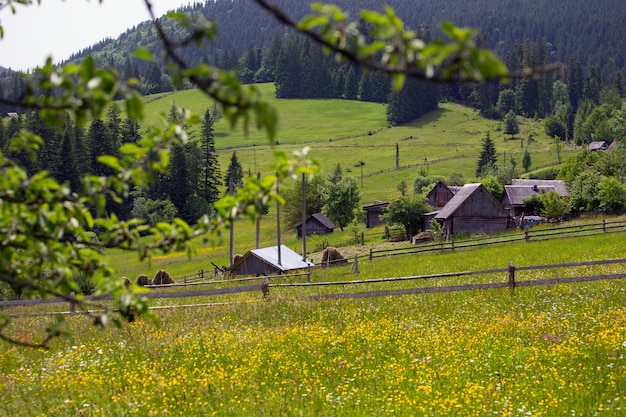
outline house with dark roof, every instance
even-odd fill
[[[505,185],[503,196],[501,201],[504,208],[508,211],[511,216],[516,217],[522,215],[537,215],[538,213],[532,212],[533,208],[528,208],[524,207],[524,201],[533,196],[533,195],[540,196],[541,194],[548,193],[552,191],[556,192],[560,195],[565,197],[569,196],[569,192],[564,181],[558,180],[515,179],[513,179],[511,185]]]
[[[363,206],[363,210],[366,212],[366,216],[365,220],[366,224],[366,228],[371,228],[380,225],[384,224],[380,217],[384,214],[386,208],[389,204],[389,202],[377,202],[368,206]]]
[[[315,266],[311,260],[303,260],[301,255],[285,246],[282,245],[251,250],[235,261],[229,269],[230,274],[237,275],[253,276],[264,275],[275,275],[294,270],[305,269]]]
[[[524,201],[535,195],[536,196],[556,190],[553,186],[541,186],[533,185],[535,186],[519,185],[505,185],[502,200],[502,206],[508,211],[510,215],[514,217],[522,215],[537,215],[538,213],[533,212],[533,208],[525,207]]]
[[[461,233],[492,233],[505,230],[509,227],[509,222],[510,216],[499,201],[480,183],[465,184],[459,190],[445,206],[433,216],[441,225],[445,236]]]
[[[328,219],[321,213],[315,213],[307,218],[305,223],[306,227],[306,237],[315,234],[322,235],[332,233],[336,227],[333,222]],[[298,238],[302,238],[302,222],[297,227],[297,234]]]
[[[435,210],[441,209],[451,200],[454,195],[461,187],[450,186],[446,185],[444,181],[438,181],[435,185],[427,195],[428,204]]]

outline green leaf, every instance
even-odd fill
[[[134,56],[137,58],[147,61],[153,61],[154,57],[152,53],[146,48],[139,48],[134,51]]]

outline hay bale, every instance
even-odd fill
[[[331,266],[343,264],[347,264],[347,260],[335,247],[329,246],[323,249],[321,262],[322,266]]]
[[[136,279],[136,284],[141,286],[152,285],[152,282],[146,274],[140,274]]]
[[[153,286],[154,285],[164,285],[173,284],[176,282],[175,281],[166,270],[159,270],[155,275],[155,276],[152,281]]]
[[[424,231],[419,233],[412,238],[412,243],[415,244],[422,242],[432,241],[433,239],[432,233],[428,231]]]

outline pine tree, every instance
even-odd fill
[[[219,163],[215,149],[213,122],[213,118],[209,109],[207,109],[204,116],[204,120],[201,129],[201,167],[200,194],[210,206],[219,199],[219,190],[218,188],[221,184],[221,179]]]
[[[524,168],[525,172],[528,172],[529,171],[532,164],[530,152],[529,154],[528,150],[525,150],[522,162],[522,167]]]
[[[515,134],[519,133],[520,129],[517,120],[516,115],[511,109],[505,116],[503,121],[504,125],[504,133],[511,135],[511,139],[513,139]]]
[[[490,133],[488,131],[486,136],[483,140],[482,149],[479,158],[476,171],[476,177],[483,177],[496,168],[497,160],[497,155],[495,145],[490,137]]]
[[[276,65],[276,73],[275,81],[277,98],[295,98],[300,97],[301,70],[300,61],[296,58],[299,56],[295,37],[290,37],[281,49]]]
[[[227,170],[226,174],[224,178],[224,182],[229,188],[231,177],[232,179],[233,189],[236,190],[236,188],[243,186],[243,170],[237,156],[236,152],[233,152],[230,163]]]

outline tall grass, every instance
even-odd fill
[[[1,344],[0,414],[15,416],[91,415],[210,415],[229,416],[304,415],[370,416],[374,415],[521,416],[592,415],[621,416],[626,406],[624,371],[626,347],[626,286],[622,281],[516,290],[513,295],[507,290],[477,291],[451,294],[376,298],[363,300],[311,302],[287,299],[204,308],[159,311],[161,329],[139,320],[119,330],[98,331],[80,316],[69,319],[76,338],[71,342],[57,341],[50,351],[28,351]],[[46,324],[42,317],[23,319],[34,330]]]

